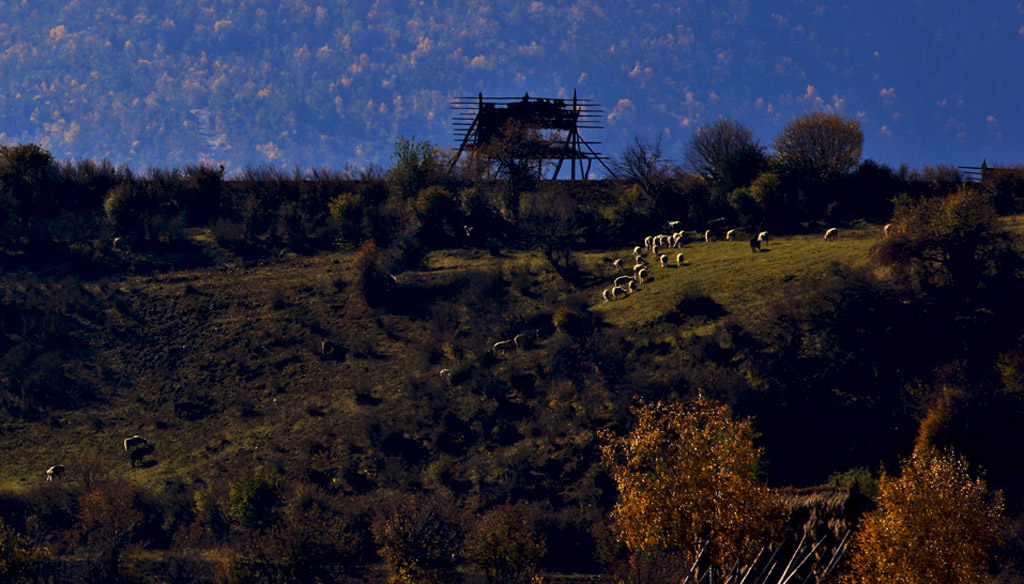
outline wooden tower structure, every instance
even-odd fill
[[[453,123],[460,144],[450,163],[453,168],[462,154],[468,150],[482,151],[485,157],[494,160],[495,148],[522,138],[508,136],[512,128],[526,129],[530,138],[529,148],[520,147],[516,157],[533,160],[539,164],[545,161],[555,161],[552,179],[557,179],[565,162],[569,163],[571,180],[576,180],[578,168],[580,180],[589,177],[593,162],[597,161],[611,177],[615,175],[605,163],[606,157],[595,151],[591,145],[600,143],[585,141],[580,134],[580,129],[602,129],[599,123],[603,116],[600,106],[591,100],[578,98],[574,90],[573,99],[532,97],[528,93],[521,97],[486,97],[481,93],[474,97],[455,97],[450,104],[455,113]]]

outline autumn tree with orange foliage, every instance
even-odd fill
[[[84,546],[88,554],[92,570],[96,576],[110,582],[119,581],[121,558],[130,545],[137,543],[136,537],[145,518],[139,507],[140,492],[131,484],[124,482],[115,482],[98,486],[81,495],[74,534]]]
[[[618,485],[619,499],[611,514],[621,540],[634,553],[681,553],[689,564],[700,562],[721,573],[741,559],[752,560],[761,547],[780,533],[784,517],[780,501],[757,477],[762,450],[753,444],[757,436],[750,419],[734,420],[729,406],[716,404],[702,397],[692,403],[647,405],[634,409],[637,420],[633,431],[625,437],[605,436],[606,444],[602,449],[604,460]]]
[[[879,482],[878,508],[865,516],[853,541],[845,584],[872,584],[882,582],[897,584],[965,584],[983,581],[991,560],[990,552],[1002,539],[1006,530],[1002,492],[988,490],[984,479],[969,476],[967,460],[960,456],[921,444],[902,465],[902,476],[894,477],[883,474]]]

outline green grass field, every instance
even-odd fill
[[[629,298],[605,303],[601,298],[602,286],[593,288],[594,308],[610,323],[623,328],[642,327],[656,321],[672,309],[684,294],[707,295],[729,314],[742,314],[756,309],[765,300],[784,293],[790,285],[804,280],[820,278],[833,263],[854,266],[867,263],[871,246],[877,243],[881,230],[878,226],[866,226],[856,229],[841,230],[838,240],[825,242],[821,235],[805,235],[774,238],[758,253],[752,253],[746,238],[735,241],[720,241],[691,243],[680,250],[668,249],[663,252],[669,256],[669,267],[661,268],[655,260],[647,271],[654,278]],[[632,249],[616,250],[617,256],[631,261]],[[674,267],[675,254],[684,252],[684,264],[678,268]],[[589,254],[589,263],[594,264],[607,254]],[[615,270],[608,264],[609,285]]]

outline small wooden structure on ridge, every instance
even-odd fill
[[[515,156],[540,162],[547,160],[557,161],[551,179],[557,179],[564,162],[569,160],[571,180],[576,180],[577,163],[580,171],[579,178],[586,179],[595,160],[602,165],[609,175],[615,175],[603,161],[607,158],[595,151],[579,134],[580,129],[601,129],[597,123],[603,116],[600,106],[591,100],[577,98],[575,90],[572,99],[531,97],[528,93],[521,97],[484,97],[481,93],[474,97],[455,97],[450,106],[458,112],[454,118],[454,125],[461,140],[458,149],[451,162],[453,168],[464,151],[471,149],[481,149],[485,157],[494,159],[488,153],[489,147],[509,139],[508,132],[517,126],[536,132],[530,147]],[[554,138],[542,136],[542,132],[551,132]]]

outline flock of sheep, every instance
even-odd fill
[[[682,230],[664,234],[650,235],[644,238],[643,245],[633,247],[633,263],[632,272],[616,276],[610,288],[603,289],[602,298],[606,303],[627,297],[639,289],[644,282],[649,280],[647,253],[649,252],[652,262],[657,262],[663,269],[670,264],[670,253],[662,253],[669,249],[681,248],[687,242],[688,233]],[[758,252],[768,243],[769,235],[768,231],[761,231],[749,241],[752,252]],[[833,241],[838,238],[839,228],[831,227],[824,232],[824,242]],[[617,274],[624,272],[624,261],[619,257],[612,262]],[[703,234],[703,239],[707,244],[714,240],[714,235],[712,229],[706,229]],[[736,228],[725,231],[724,240],[733,241],[738,232]],[[676,253],[674,266],[678,268],[683,265],[684,253]],[[883,237],[888,237],[892,224],[886,224],[883,228]],[[675,229],[681,222],[671,220],[668,224],[670,230]]]
[[[647,253],[649,252],[653,262],[657,262],[661,268],[666,268],[670,263],[670,253],[662,253],[667,250],[682,248],[688,241],[688,235],[685,229],[668,233],[645,236],[642,246],[638,245],[633,248],[633,267],[630,273],[619,275],[614,279],[612,286],[601,291],[603,300],[608,302],[627,297],[639,289],[644,282],[649,280]],[[769,233],[761,230],[756,237],[750,240],[751,249],[755,252],[759,251],[762,245],[767,243]],[[675,267],[682,267],[684,260],[684,253],[676,252],[674,260]],[[623,271],[623,259],[619,258],[612,262],[617,274]],[[713,233],[711,229],[706,229],[702,236],[706,243],[713,241]],[[725,231],[725,240],[732,241],[737,232],[737,228]],[[680,221],[669,221],[668,225],[670,230],[678,227]],[[833,228],[826,236],[826,240],[831,239],[837,231]]]

